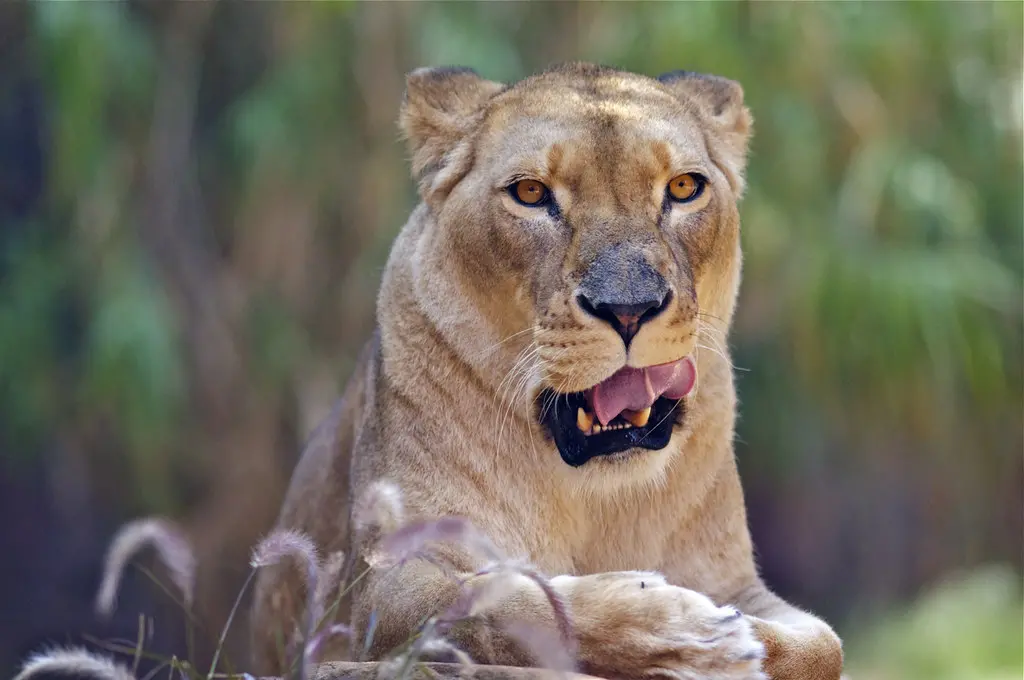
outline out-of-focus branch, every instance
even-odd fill
[[[200,194],[196,181],[196,166],[193,154],[193,130],[202,56],[202,44],[214,4],[209,2],[175,4],[162,21],[161,57],[147,152],[140,231],[143,242],[187,324],[182,328],[191,359],[195,366],[202,401],[209,407],[224,407],[218,396],[238,380],[241,364],[234,328],[238,314],[237,298],[223,279],[209,234],[205,228]]]
[[[284,483],[275,464],[275,448],[279,438],[279,405],[273,397],[261,396],[247,385],[242,286],[228,278],[229,269],[220,261],[204,217],[203,200],[199,187],[193,140],[205,37],[214,7],[213,1],[162,5],[157,20],[160,55],[152,121],[146,153],[140,232],[142,241],[176,307],[189,362],[192,415],[200,425],[197,438],[189,443],[194,448],[193,459],[208,467],[205,492],[184,522],[193,538],[199,565],[196,600],[200,616],[216,631],[226,616],[229,595],[238,589],[239,575],[225,565],[239,563],[256,537],[270,525]],[[230,638],[228,649],[238,649],[241,639]],[[241,621],[232,631],[235,637],[246,628]]]

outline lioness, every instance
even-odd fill
[[[568,64],[505,86],[465,69],[420,69],[409,74],[399,122],[409,144],[421,201],[396,240],[385,271],[377,307],[378,326],[337,408],[311,437],[291,483],[278,526],[307,531],[323,550],[367,555],[374,547],[352,539],[350,498],[375,480],[387,479],[399,486],[410,517],[466,516],[509,555],[524,558],[549,576],[571,611],[579,670],[615,678],[772,678],[776,680],[836,680],[844,663],[840,641],[827,624],[773,596],[757,575],[733,450],[736,399],[726,339],[740,283],[740,199],[751,120],[739,84],[720,77],[680,71],[653,78],[589,64]],[[433,564],[414,560],[396,569],[370,572],[353,594],[349,612],[360,641],[374,611],[373,659],[407,640],[422,620],[452,603],[458,586]],[[516,620],[554,631],[553,614],[539,587],[525,577],[454,636],[456,644],[482,664],[529,665],[532,654],[500,624]],[[255,642],[268,659],[300,616],[301,586],[295,574],[268,571],[258,583],[254,615]],[[483,566],[479,557],[449,545],[447,556],[469,577]],[[476,576],[468,587],[482,586],[490,576]]]

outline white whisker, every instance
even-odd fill
[[[524,334],[537,331],[539,327],[535,325],[511,334],[505,338],[490,346],[480,351],[475,358],[483,358],[491,353],[507,342]]]
[[[637,443],[638,446],[641,443],[673,414],[676,408],[684,401],[681,399],[675,402],[671,409],[652,427],[648,431]]]
[[[698,341],[698,347],[717,355],[725,361],[732,370],[744,371],[749,370],[738,366],[733,363],[725,346],[726,342],[724,336],[724,332],[713,325],[702,321],[698,318],[698,338],[706,340],[711,346],[700,344]],[[718,336],[708,331],[714,331],[719,334]]]
[[[530,349],[523,354],[506,376],[507,382],[507,389],[513,389],[507,402],[503,397],[495,414],[499,419],[499,434],[496,444],[499,454],[506,421],[510,421],[515,411],[515,405],[521,394],[529,384],[531,371],[544,364],[536,360],[542,348],[534,344]]]

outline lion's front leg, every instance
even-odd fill
[[[706,597],[691,590],[669,585],[661,575],[649,572],[613,572],[582,576],[558,576],[549,582],[567,606],[575,651],[576,670],[600,677],[622,680],[766,680],[760,665],[765,652],[747,619],[733,607],[718,607]],[[504,574],[465,578],[466,593],[481,588],[469,620],[449,632],[449,639],[478,663],[522,666],[545,665],[543,654],[522,645],[522,639],[508,634],[513,624],[534,630],[534,638],[558,640],[559,630],[550,603],[535,581]],[[436,571],[410,566],[375,584],[364,593],[369,599],[357,608],[358,629],[363,628],[369,610],[378,612],[378,628],[369,656],[379,659],[411,636],[428,613],[443,610],[457,595],[451,581]],[[488,582],[496,578],[506,582],[496,590]]]
[[[772,593],[761,582],[744,589],[732,602],[746,614],[758,637],[764,644],[767,654],[764,664],[765,671],[772,680],[840,680],[843,668],[843,652],[840,639],[824,621],[794,607]]]
[[[694,591],[668,584],[660,574],[649,572],[611,572],[578,577],[562,576],[552,581],[569,602],[579,647],[580,669],[588,673],[609,678],[661,678],[675,680],[758,680],[765,678],[760,668],[765,649],[757,639],[748,620],[736,608],[716,606],[709,598]]]

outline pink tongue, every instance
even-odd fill
[[[638,411],[651,407],[656,399],[663,396],[669,399],[681,399],[691,392],[696,382],[696,368],[691,357],[685,357],[675,362],[640,369],[624,367],[607,379],[589,390],[587,397],[590,404],[602,425],[606,425],[625,410]]]

